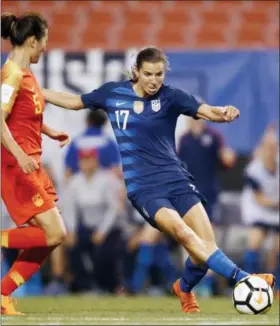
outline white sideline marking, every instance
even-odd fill
[[[130,318],[120,317],[85,317],[81,318],[71,317],[59,317],[52,316],[41,318],[31,316],[25,318],[21,322],[22,325],[25,322],[32,321],[40,325],[69,325],[74,324],[81,325],[86,323],[84,322],[101,322],[112,321],[111,325],[135,325],[136,320]],[[222,321],[219,318],[219,322],[214,316],[210,320],[204,317],[193,319],[195,318],[181,317],[164,317],[162,318],[151,318],[147,320],[142,321],[140,325],[159,325],[160,322],[169,322],[169,325],[175,325],[179,322],[191,321],[192,326],[193,325],[252,325],[252,320],[243,321],[241,320],[230,321],[226,320]],[[5,324],[16,324],[16,318],[10,317],[2,317],[7,323]],[[268,324],[268,320],[263,319],[258,321],[254,320],[254,325],[261,325]],[[44,322],[42,321],[44,318]],[[269,324],[273,324],[273,322]]]

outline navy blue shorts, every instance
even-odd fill
[[[129,198],[132,204],[137,211],[143,216],[146,221],[150,223],[153,227],[158,228],[155,221],[155,216],[158,210],[164,207],[172,209],[178,212],[181,217],[182,217],[195,205],[200,202],[205,203],[206,201],[203,195],[196,191],[190,191],[174,196],[158,197],[155,193],[151,192],[145,192],[142,194],[135,196],[130,196]]]

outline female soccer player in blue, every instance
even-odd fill
[[[231,122],[239,116],[239,110],[232,106],[216,107],[201,102],[192,95],[164,84],[165,73],[168,67],[168,59],[160,49],[153,47],[149,47],[140,51],[137,56],[131,79],[123,82],[109,82],[87,94],[79,95],[57,92],[50,90],[43,90],[45,100],[55,105],[72,110],[103,108],[107,112],[118,143],[122,161],[123,171],[128,197],[134,206],[151,225],[170,235],[184,247],[189,254],[182,277],[173,284],[173,291],[179,298],[184,312],[199,312],[199,307],[192,289],[203,277],[209,268],[231,281],[238,282],[248,274],[236,266],[217,246],[211,225],[202,203],[205,199],[194,184],[193,178],[183,166],[176,154],[175,145],[175,129],[178,116],[182,114],[215,122]],[[272,287],[275,279],[269,274],[260,274]]]

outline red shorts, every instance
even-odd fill
[[[13,221],[19,226],[24,224],[36,215],[55,207],[55,203],[58,199],[55,188],[46,171],[40,165],[39,169],[29,174],[24,174],[19,166],[2,166],[1,169],[2,174],[1,179],[1,186],[2,198]]]

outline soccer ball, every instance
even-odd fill
[[[233,300],[234,306],[237,311],[242,314],[262,314],[267,312],[271,308],[273,301],[273,293],[272,288],[268,285],[266,281],[259,277],[255,276],[247,276],[237,283],[233,291]]]

